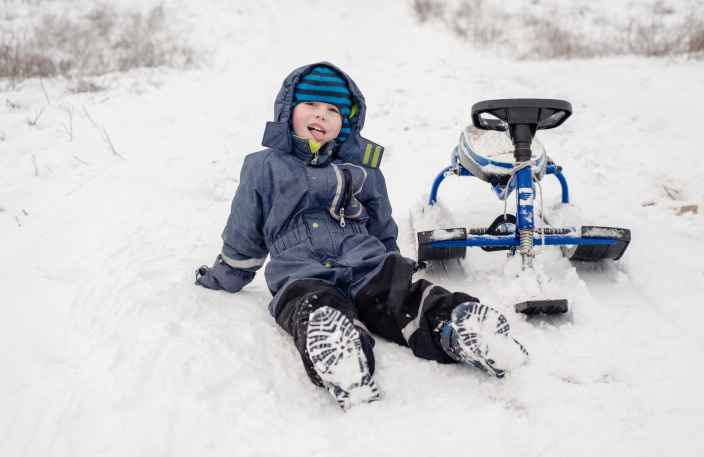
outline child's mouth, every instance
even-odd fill
[[[325,135],[325,130],[318,126],[314,125],[309,125],[308,128],[315,140],[320,141]]]

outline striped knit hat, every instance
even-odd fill
[[[337,106],[341,113],[342,117],[342,127],[337,139],[338,143],[344,142],[351,132],[350,123],[350,118],[353,111],[353,103],[352,96],[343,77],[336,71],[326,66],[318,65],[302,78],[300,82],[294,87],[294,106],[299,103],[311,101],[328,103]]]

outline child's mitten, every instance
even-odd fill
[[[202,266],[196,270],[196,278],[195,283],[207,288],[217,290],[225,290],[233,293],[238,292],[246,285],[253,280],[255,273],[245,270],[234,268],[225,263],[219,254],[212,267]]]

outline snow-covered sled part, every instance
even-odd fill
[[[536,196],[542,196],[541,179],[546,174],[553,174],[559,180],[562,190],[562,204],[570,203],[567,182],[560,167],[548,159],[544,147],[535,139],[536,131],[558,127],[572,114],[572,105],[566,101],[549,99],[504,99],[482,101],[472,106],[472,126],[465,129],[460,136],[459,145],[454,149],[451,165],[440,172],[433,184],[428,203],[431,207],[437,202],[438,188],[447,176],[474,176],[490,183],[497,197],[505,202],[509,195],[516,193],[515,214],[507,214],[507,206],[504,202],[503,212],[488,228],[441,228],[417,232],[419,262],[438,263],[465,258],[467,247],[480,247],[486,251],[507,250],[511,255],[520,254],[523,270],[533,268],[534,246],[552,245],[561,247],[570,260],[595,261],[606,259],[618,260],[624,253],[630,241],[630,229],[594,226],[572,227],[540,227],[536,224],[535,211]],[[564,299],[552,300],[551,296],[549,301],[535,301],[524,308],[532,313],[565,310]]]

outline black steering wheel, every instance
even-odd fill
[[[486,130],[493,130],[504,131],[513,126],[521,124],[530,126],[532,131],[543,129],[551,129],[560,125],[572,114],[572,107],[570,103],[564,100],[548,99],[500,99],[482,101],[473,105],[471,109],[472,120],[475,127]]]

